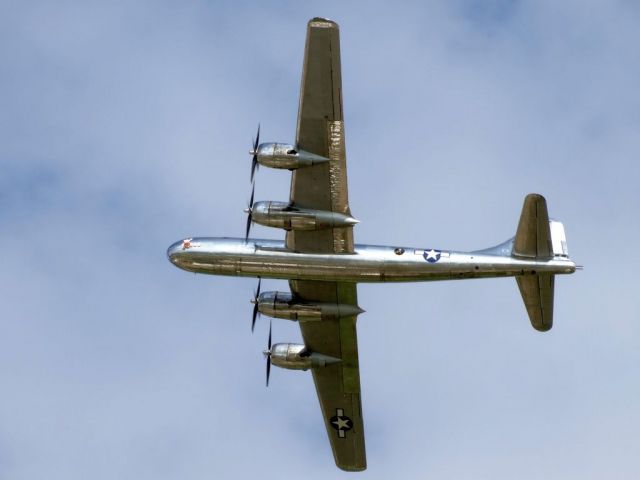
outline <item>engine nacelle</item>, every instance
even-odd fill
[[[294,207],[285,202],[266,201],[254,202],[251,210],[252,214],[252,220],[261,225],[289,230],[316,230],[340,227],[350,227],[360,222],[351,216],[335,212]]]
[[[324,367],[328,365],[340,362],[340,359],[314,352],[310,352],[306,350],[304,345],[288,343],[279,343],[273,345],[271,349],[268,353],[272,364],[282,368],[296,370],[306,370],[310,368],[317,368]]]
[[[364,311],[356,305],[329,303],[316,303],[300,302],[294,299],[293,295],[288,292],[281,292],[272,291],[261,293],[258,298],[258,311],[266,316],[297,321],[309,321],[332,320],[347,316],[358,315]]]
[[[291,170],[328,162],[330,159],[302,150],[298,150],[294,145],[279,143],[264,143],[259,145],[257,152],[257,162],[265,167]]]

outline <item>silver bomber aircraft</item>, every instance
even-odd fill
[[[516,280],[532,325],[537,331],[548,331],[553,325],[554,275],[574,273],[576,265],[569,259],[563,225],[548,218],[546,200],[539,194],[526,196],[515,237],[495,247],[471,252],[462,252],[401,246],[354,245],[353,226],[359,222],[352,217],[348,203],[338,24],[326,19],[314,18],[308,24],[295,144],[259,143],[259,131],[254,143],[251,176],[259,165],[293,171],[289,202],[254,202],[251,197],[245,238],[187,238],[171,245],[167,253],[171,262],[179,268],[196,273],[282,279],[289,280],[290,292],[260,292],[260,282],[254,301],[254,325],[257,313],[276,318],[298,321],[304,344],[283,343],[271,345],[271,329],[267,357],[267,385],[270,364],[289,369],[311,369],[325,424],[337,466],[348,471],[365,470],[366,463],[356,329],[357,316],[364,311],[358,306],[356,286],[360,282],[407,282],[514,276]],[[284,241],[248,239],[251,222],[286,230]]]

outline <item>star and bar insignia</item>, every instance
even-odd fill
[[[341,439],[346,437],[346,431],[353,429],[353,424],[352,420],[348,417],[344,415],[344,410],[337,407],[336,411],[336,415],[330,418],[329,421],[332,427],[338,431],[338,435]]]
[[[432,249],[428,250],[424,250],[423,256],[427,262],[431,263],[435,263],[439,261],[441,257],[441,251]]]

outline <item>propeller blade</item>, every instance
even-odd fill
[[[254,146],[254,152],[257,152],[257,149],[259,145],[260,129],[260,125],[259,123],[257,130],[256,139],[255,137]]]
[[[253,160],[252,161],[251,173],[250,180],[252,183],[254,180],[255,173],[259,166],[258,162],[257,161],[257,155],[255,155]]]
[[[271,363],[269,355],[267,358],[266,371],[266,387],[268,387],[269,383],[270,371]]]
[[[260,293],[261,283],[261,278],[259,277],[258,276],[259,280],[256,292],[255,290],[254,293],[254,301],[253,299],[254,304],[251,329],[252,333],[254,331],[256,319],[259,312],[258,308],[259,306],[258,301]]]
[[[266,387],[268,387],[270,374],[271,364],[270,356],[271,352],[272,338],[272,324],[270,321],[270,325],[268,341],[268,349],[266,371]]]
[[[258,161],[258,152],[260,132],[260,123],[258,126],[257,134],[254,141],[253,146],[253,155],[251,169],[251,175],[250,177],[252,183],[253,181],[255,172],[259,166]]]
[[[254,305],[253,312],[251,329],[252,333],[253,333],[258,312],[258,306],[257,301]]]
[[[252,212],[254,200],[255,188],[255,184],[253,184],[253,185],[248,207],[245,211],[248,213],[247,219],[245,237],[245,243],[247,243],[250,230],[252,222]]]
[[[251,212],[249,212],[247,218],[246,230],[245,237],[245,243],[247,243],[250,230],[252,221],[251,216]]]

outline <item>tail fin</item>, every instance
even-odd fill
[[[516,258],[542,260],[549,260],[557,256],[567,258],[568,254],[563,224],[556,221],[549,221],[547,207],[545,198],[538,194],[529,194],[525,199],[522,212],[513,245],[512,256]],[[517,276],[516,280],[532,325],[537,331],[548,331],[553,326],[554,275],[547,273]]]

